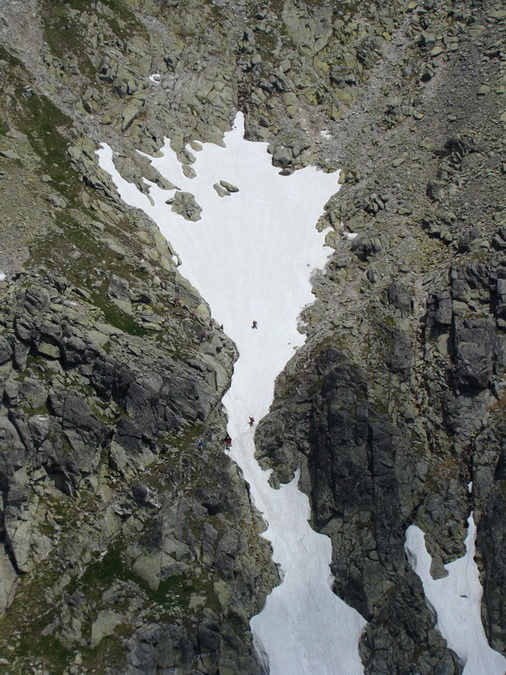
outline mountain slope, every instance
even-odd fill
[[[276,470],[272,482],[289,480],[298,466],[312,505],[314,527],[332,537],[336,592],[369,621],[360,649],[366,672],[459,672],[460,667],[436,630],[420,585],[404,557],[405,528],[415,522],[425,531],[437,575],[443,563],[462,554],[467,515],[472,508],[478,527],[478,555],[484,587],[483,620],[493,648],[505,651],[504,486],[504,226],[504,11],[501,2],[338,3],[292,0],[225,2],[134,0],[31,0],[21,3],[8,0],[0,6],[0,189],[3,220],[0,250],[1,292],[2,573],[0,638],[12,672],[171,672],[260,672],[247,628],[277,578],[246,488],[221,449],[226,425],[220,405],[235,360],[234,346],[209,318],[204,299],[179,275],[175,255],[147,217],[122,205],[94,153],[101,141],[119,153],[118,169],[145,190],[142,177],[164,184],[135,149],[154,154],[167,136],[189,176],[193,162],[184,146],[197,140],[220,143],[239,109],[244,112],[247,138],[269,142],[274,164],[287,174],[310,163],[342,171],[343,188],[327,205],[321,226],[330,225],[327,242],[336,249],[325,274],[315,280],[316,303],[304,312],[307,342],[278,380],[273,410],[255,434],[260,457]],[[194,213],[185,201],[172,207]]]

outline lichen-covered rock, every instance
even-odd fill
[[[335,590],[370,620],[360,649],[366,672],[458,673],[460,668],[436,632],[419,585],[403,556],[405,527],[416,521],[425,531],[436,575],[444,562],[462,554],[467,513],[474,508],[484,591],[484,625],[494,647],[504,651],[504,459],[502,449],[506,355],[504,190],[502,72],[505,15],[499,4],[431,3],[287,3],[162,3],[149,0],[87,3],[0,2],[0,199],[2,206],[0,317],[0,489],[1,493],[0,602],[0,649],[9,657],[8,671],[143,673],[161,671],[256,674],[262,670],[253,651],[248,621],[276,579],[243,483],[220,449],[225,424],[218,404],[230,378],[235,349],[210,318],[208,306],[177,272],[178,257],[145,215],[122,206],[113,184],[95,160],[97,144],[106,141],[116,150],[121,173],[147,195],[151,182],[167,192],[176,212],[193,221],[202,217],[194,198],[163,179],[136,150],[155,155],[168,137],[188,177],[202,140],[221,145],[238,109],[245,113],[246,138],[264,142],[284,175],[312,162],[325,170],[347,167],[318,227],[331,227],[327,240],[335,249],[325,275],[315,276],[316,303],[302,313],[307,340],[279,379],[272,411],[258,429],[259,454],[275,469],[271,482],[288,481],[298,466],[313,507],[312,523],[332,538]],[[234,176],[216,176],[215,191],[233,200]]]
[[[187,220],[194,222],[200,220],[202,209],[196,202],[194,196],[190,193],[182,191],[177,191],[174,196],[174,197],[167,201],[172,206],[172,210],[181,215]]]
[[[485,319],[473,319],[455,320],[455,359],[456,383],[458,388],[485,389],[489,383],[493,370],[494,357],[496,350],[495,322],[492,317]]]
[[[4,613],[9,606],[13,623],[31,621],[22,604],[14,605],[20,574],[25,576],[23,591],[40,608],[58,608],[60,620],[52,614],[46,629],[64,649],[78,649],[84,640],[92,650],[91,665],[107,639],[117,641],[125,628],[130,637],[118,672],[125,672],[135,662],[146,673],[147,663],[134,660],[147,624],[138,614],[149,611],[150,625],[163,637],[169,611],[175,646],[193,640],[207,603],[220,608],[215,620],[217,641],[193,642],[192,649],[173,657],[188,672],[203,658],[216,668],[240,662],[245,672],[259,672],[247,627],[248,617],[259,610],[268,585],[276,582],[274,568],[269,566],[269,547],[259,539],[260,526],[241,480],[221,448],[225,422],[215,408],[228,385],[235,352],[223,334],[212,337],[219,351],[207,351],[193,333],[203,320],[183,302],[175,308],[166,299],[167,287],[141,297],[160,312],[173,348],[191,345],[187,359],[173,360],[155,338],[135,336],[139,324],[124,322],[125,332],[105,322],[108,316],[121,322],[123,314],[107,305],[103,317],[82,290],[70,303],[58,288],[75,291],[67,280],[46,276],[43,282],[34,272],[26,281],[27,292],[18,292],[14,285],[5,296],[0,315],[4,361],[3,396],[0,412],[2,499],[1,519],[4,544],[0,552],[2,571],[0,606]],[[114,274],[106,283],[112,301],[130,298],[130,283]],[[25,363],[5,368],[21,344],[29,354]],[[46,655],[41,645],[32,645],[33,653],[44,662],[54,664],[54,656]],[[152,657],[156,663],[169,647],[163,640],[153,647]],[[105,336],[109,354],[96,344],[95,332]],[[0,640],[13,642],[9,626],[0,629]],[[184,331],[172,332],[181,321],[173,312],[185,315]],[[27,668],[23,656],[14,655],[17,670]],[[69,584],[80,597],[77,605],[65,589]],[[63,587],[54,569],[67,569]],[[47,574],[45,594],[37,594],[38,586]],[[118,598],[129,599],[126,606],[118,612]],[[197,448],[198,436],[207,438],[204,448]],[[193,290],[184,297],[200,304]],[[145,312],[138,298],[133,313]],[[239,520],[245,524],[238,532],[232,525]],[[254,561],[260,556],[264,561],[260,567]],[[44,345],[56,348],[50,354]],[[97,606],[97,588],[102,598]]]

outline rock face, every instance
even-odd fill
[[[168,135],[188,178],[201,140],[221,144],[238,108],[245,113],[247,138],[268,143],[273,162],[284,175],[313,162],[325,170],[341,169],[341,191],[328,202],[320,222],[334,251],[325,274],[314,277],[316,303],[302,314],[307,340],[277,382],[275,405],[256,433],[260,459],[274,470],[272,482],[289,480],[297,467],[313,507],[312,525],[332,538],[335,591],[369,620],[360,648],[366,673],[459,673],[461,667],[436,630],[420,584],[404,557],[404,532],[414,522],[425,531],[437,575],[442,564],[462,554],[467,512],[474,510],[484,591],[483,622],[493,648],[506,651],[505,480],[504,448],[506,289],[506,223],[504,219],[504,39],[506,16],[499,0],[487,3],[445,2],[341,3],[298,1],[189,2],[6,0],[0,5],[0,401],[0,652],[12,673],[261,673],[247,625],[278,578],[245,485],[221,450],[226,427],[219,401],[229,385],[235,348],[211,319],[204,299],[179,275],[177,255],[148,218],[121,204],[107,175],[98,166],[94,150],[105,140],[115,149],[119,172],[147,193],[148,181],[171,191],[172,210],[195,222],[202,212],[193,195],[165,182],[140,152],[156,154]],[[223,179],[213,187],[224,199],[238,188]]]
[[[246,672],[258,672],[259,667],[250,643],[247,620],[260,606],[267,582],[276,578],[269,566],[269,549],[258,537],[259,526],[239,476],[222,451],[224,420],[216,408],[223,392],[209,359],[203,360],[204,350],[214,351],[216,366],[230,372],[235,349],[216,328],[203,350],[190,327],[200,319],[190,321],[180,339],[195,352],[191,360],[170,356],[164,343],[147,335],[137,336],[105,322],[79,290],[61,276],[56,280],[32,272],[2,291],[2,346],[0,427],[2,431],[2,610],[10,609],[2,627],[1,641],[21,651],[27,647],[15,631],[34,631],[35,616],[26,610],[27,603],[48,615],[42,629],[63,652],[58,656],[36,639],[29,649],[32,658],[58,672],[76,649],[87,646],[91,651],[76,670],[84,672],[98,663],[116,663],[116,672],[151,672],[162,666],[190,671],[200,662],[210,671],[240,667]],[[168,302],[167,294],[152,288],[150,307],[161,311]],[[122,662],[110,655],[111,641],[123,643]],[[13,665],[21,671],[27,662],[19,655]],[[126,288],[115,279],[108,288]],[[168,312],[163,327],[176,320]],[[190,314],[190,307],[180,304],[179,311]],[[253,561],[264,560],[264,571]]]
[[[360,648],[366,672],[459,672],[461,667],[432,630],[432,621],[403,552],[404,532],[409,524],[417,521],[427,534],[436,575],[444,573],[440,565],[463,553],[465,518],[471,508],[480,519],[478,545],[485,592],[483,608],[487,633],[494,648],[504,652],[502,608],[504,580],[499,550],[504,530],[502,456],[504,368],[503,361],[502,282],[504,261],[501,240],[501,164],[493,162],[486,169],[478,154],[500,151],[487,110],[477,108],[477,92],[469,93],[456,121],[435,91],[402,79],[394,86],[400,97],[383,112],[369,82],[357,99],[358,113],[375,137],[375,148],[342,143],[342,151],[353,170],[346,171],[342,192],[327,205],[326,221],[359,235],[339,246],[329,266],[328,275],[316,283],[317,303],[306,311],[308,342],[278,380],[275,405],[256,433],[261,459],[276,470],[272,480],[289,481],[296,467],[302,467],[302,484],[312,499],[314,527],[332,537],[336,592],[370,620]],[[483,57],[484,41],[504,31],[485,13],[479,33],[464,30],[460,38],[476,51],[471,60],[481,77],[496,82],[488,57]],[[430,73],[438,91],[451,92],[450,101],[464,100],[464,84],[453,57],[446,54],[444,71]],[[397,30],[391,50],[401,45],[417,22],[441,26],[448,20],[436,3],[425,14],[418,7],[410,18],[410,30]],[[399,103],[416,91],[420,116]],[[494,217],[487,220],[471,203],[487,202]],[[391,69],[385,62],[371,74],[380,83]],[[457,124],[450,132],[436,123],[438,114]],[[428,187],[424,195],[414,188],[417,180]],[[422,156],[426,151],[433,156],[424,167]],[[433,39],[421,40],[422,49],[428,49]],[[353,135],[354,121],[342,121]],[[404,122],[410,114],[418,125]],[[478,147],[474,130],[481,129]]]

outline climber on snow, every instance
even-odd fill
[[[255,320],[253,320],[251,328],[253,329],[257,329],[258,327],[257,321]]]
[[[251,427],[253,426],[255,422],[254,417],[250,416],[249,419],[249,426]]]

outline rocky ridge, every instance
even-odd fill
[[[56,279],[33,272],[21,276],[3,292],[1,349],[2,393],[1,433],[5,450],[2,456],[2,611],[8,608],[1,634],[4,653],[15,655],[14,671],[47,666],[51,672],[59,672],[61,657],[71,672],[88,672],[99,663],[113,671],[142,672],[160,666],[190,669],[197,666],[234,672],[239,662],[246,670],[258,668],[247,639],[247,619],[260,605],[269,556],[267,546],[258,539],[259,524],[236,472],[221,450],[224,421],[219,404],[235,352],[227,339],[217,331],[204,344],[195,333],[195,322],[201,329],[202,319],[184,319],[191,309],[181,301],[169,320],[144,309],[144,324],[126,321],[119,327],[112,312],[99,311],[86,292],[60,276]],[[198,345],[193,356],[174,351],[176,341],[167,324],[177,325],[180,337]],[[113,274],[108,289],[112,298],[129,284]],[[117,301],[121,307],[137,298],[132,288]],[[156,288],[150,298],[166,301]],[[124,653],[117,654],[116,640],[122,640]],[[201,437],[206,446],[196,447]]]

